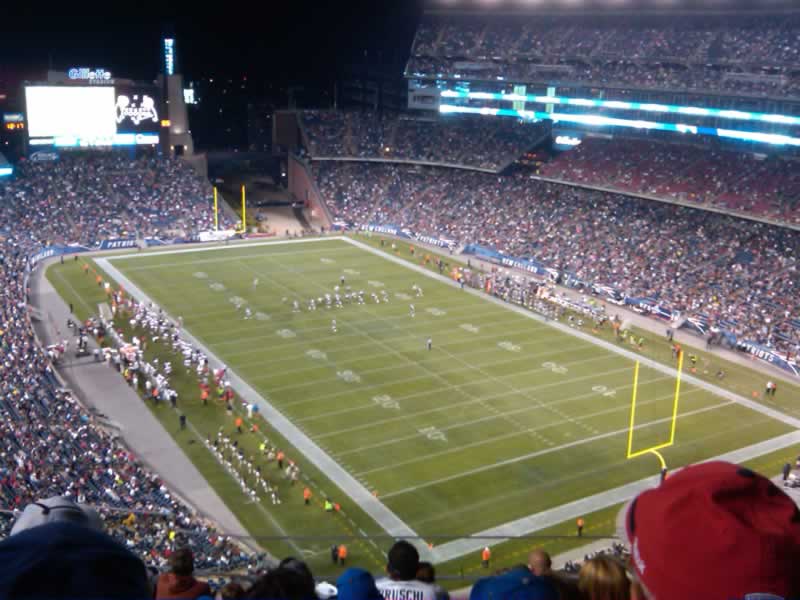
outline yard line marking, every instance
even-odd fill
[[[296,422],[306,422],[321,419],[326,419],[331,417],[358,411],[375,408],[374,402],[372,402],[333,411],[316,414],[301,418],[296,420]],[[435,388],[431,390],[426,390],[406,395],[393,397],[393,399],[399,402],[422,396],[433,394],[437,394],[448,389],[458,389],[460,385],[472,385],[470,384],[451,384],[445,388]],[[453,374],[467,371],[469,369],[459,368],[459,369],[443,371],[441,373]],[[497,396],[493,395],[483,397],[487,399],[498,397],[503,397],[510,394],[504,393]],[[497,364],[508,364],[508,361],[499,361],[496,363],[490,363],[486,366],[493,366]],[[525,373],[529,373],[532,371],[528,370],[523,372],[512,374],[508,376],[518,376]],[[580,363],[589,362],[596,359],[588,359]],[[403,383],[414,380],[412,379],[405,379]]]
[[[472,537],[455,540],[438,546],[429,553],[429,558],[437,562],[444,562],[480,550],[486,543],[480,536],[503,536],[510,538],[531,533],[575,518],[606,507],[626,502],[641,492],[659,486],[659,475],[636,481],[536,513],[475,533]],[[795,431],[702,461],[721,460],[737,464],[768,453],[800,443],[800,432]],[[717,432],[704,437],[700,441],[708,440],[721,433]],[[584,477],[593,471],[579,473],[577,477]],[[501,543],[508,539],[495,539],[492,543]],[[428,519],[417,522],[418,526],[425,523]],[[558,481],[574,479],[569,476]],[[525,490],[520,493],[531,493]],[[617,464],[624,464],[624,460]],[[466,508],[473,508],[474,504]]]
[[[520,433],[512,432],[491,437],[486,437],[474,442],[453,447],[440,451],[411,459],[361,471],[355,474],[360,476],[419,462],[432,458],[491,443],[501,440],[516,437]],[[357,453],[414,438],[418,436],[407,436],[335,454],[337,458],[347,455]],[[458,423],[440,428],[441,431],[448,431],[464,427],[468,427],[497,418],[492,416],[482,417],[483,418]],[[629,405],[623,404],[579,417],[580,421],[591,418],[629,409]],[[574,419],[566,418],[528,429],[532,431],[537,431],[568,423]],[[590,397],[595,394],[590,393],[562,399],[549,404],[565,404]],[[538,409],[540,406],[528,406],[505,412],[509,416],[523,413]],[[642,405],[648,405],[661,400],[671,398],[671,394],[643,402]],[[685,394],[696,393],[699,389],[693,388]]]
[[[335,383],[339,380],[337,376],[320,378],[307,382],[295,383],[277,387],[270,387],[270,391],[274,393],[286,390],[293,390],[311,385]],[[364,370],[356,369],[358,374],[364,376],[376,373],[383,373],[387,371],[400,370],[408,371],[408,365],[391,364],[393,365]],[[310,370],[317,370],[334,365],[338,367],[344,368],[343,361],[332,361],[328,363],[322,363],[294,371],[281,371],[281,375],[287,375],[293,372],[302,372]],[[465,366],[451,369],[444,369],[439,371],[439,375],[448,375],[476,370],[476,367],[462,361]],[[274,378],[276,374],[270,373],[264,375],[249,377],[249,380],[254,382]],[[469,354],[481,355],[495,352],[494,348],[485,348]],[[533,371],[529,369],[523,372],[504,375],[499,377],[515,377],[524,373],[545,370],[540,368]],[[544,356],[555,356],[550,350],[530,356],[529,358]],[[489,364],[492,366],[506,364],[513,361],[505,360],[500,360]],[[380,385],[391,385],[396,382],[384,380]],[[520,356],[515,362],[519,362],[528,357]],[[563,350],[559,354],[569,351],[574,353],[575,349]],[[412,381],[417,378],[407,378],[402,381]],[[387,356],[381,353],[380,357]],[[424,377],[429,379],[429,374]]]
[[[271,332],[270,323],[264,323],[260,325],[256,323],[245,327],[227,329],[220,341],[208,340],[216,346],[223,347],[230,345],[245,344],[262,340]],[[307,321],[302,321],[304,333],[329,332],[331,315],[340,315],[340,318],[349,317],[354,313],[328,312],[328,316],[324,319],[317,319],[324,324],[319,327],[305,327]],[[452,331],[451,334],[460,334],[459,341],[453,343],[465,343],[472,342],[482,339],[496,339],[503,333],[493,333],[481,336],[466,335],[460,331]],[[392,317],[388,317],[384,319],[368,319],[359,321],[367,326],[376,324],[382,321],[409,319],[408,314]],[[259,331],[257,336],[241,336],[233,339],[229,336],[242,332]],[[487,320],[487,326],[500,325],[508,321],[505,319],[498,319],[494,320]],[[359,334],[341,334],[336,339],[349,338],[358,338]],[[413,330],[422,329],[421,324],[429,324],[420,318]],[[436,326],[436,330],[445,330],[448,328],[442,324],[443,319]],[[299,340],[293,344],[301,347],[305,341]],[[234,357],[240,354],[248,354],[250,350],[240,353],[233,353]],[[540,328],[533,329],[531,333],[544,331]],[[542,339],[554,339],[558,336],[546,336]],[[463,319],[462,317],[453,318],[454,323]],[[273,310],[273,316],[280,320],[281,315],[276,315]],[[285,323],[295,323],[294,320],[286,320]],[[235,320],[241,322],[241,316]],[[582,342],[580,344],[586,346],[590,346]]]
[[[418,537],[417,533],[354,478],[313,441],[307,436],[245,381],[243,381],[234,370],[228,369],[228,377],[240,396],[259,405],[262,414],[275,429],[349,497],[382,528],[389,534],[396,536]],[[126,290],[141,302],[153,302],[148,296],[105,258],[96,259],[103,269],[124,286]],[[220,368],[222,363],[211,350],[186,330],[183,336],[208,356],[211,368]]]
[[[611,343],[594,337],[582,331],[571,328],[561,323],[549,320],[538,314],[471,288],[464,288],[463,292],[479,297],[525,317],[539,322],[631,360],[637,361],[665,374],[675,375],[675,369],[631,351],[618,347]],[[789,425],[796,429],[800,429],[800,419],[795,418],[707,382],[686,372],[682,377],[684,381],[702,388],[718,396],[738,403],[753,410]],[[361,242],[347,238],[341,238],[346,242],[392,262],[406,267],[455,288],[461,287],[457,282],[391,255],[383,253]]]
[[[485,295],[475,290],[465,289],[466,292],[502,307],[532,320],[549,326],[611,352],[633,360],[639,360],[662,373],[674,375],[674,369],[655,362],[630,351],[625,350],[576,330],[572,330],[559,323],[546,323],[544,318],[519,307]],[[452,287],[458,285],[448,279],[396,257],[389,255],[360,242],[345,238],[338,237],[323,239],[262,242],[257,245],[300,243],[309,243],[332,240],[339,240],[366,251],[384,260],[390,261],[421,274],[426,277],[446,283]],[[780,412],[760,405],[691,376],[687,375],[684,380],[713,393],[731,400],[767,416],[784,422],[797,428],[800,420],[793,419]],[[742,456],[746,458],[759,455],[800,441],[800,432],[796,432],[791,441],[785,435],[722,456]],[[426,548],[422,549],[423,554],[432,558],[460,556],[470,551],[471,545],[476,541],[467,539],[454,542],[437,547],[434,551],[428,552]],[[175,254],[221,249],[216,247],[209,248],[193,248],[168,251]],[[639,490],[632,484],[626,487],[625,500]],[[618,494],[621,487],[607,492]],[[516,531],[521,532],[526,525],[519,525]],[[123,257],[134,257],[143,255],[131,254]],[[529,516],[536,519],[543,513]],[[153,252],[143,256],[155,256]],[[360,504],[360,498],[352,498]],[[350,486],[344,486],[349,492]],[[568,516],[558,520],[567,520]],[[515,524],[523,523],[519,519]],[[104,263],[108,259],[101,259]],[[741,460],[733,458],[728,460]],[[650,479],[641,481],[654,481]]]
[[[474,385],[474,381],[473,383],[453,384],[413,393],[395,398],[398,402],[421,396],[439,393],[449,390],[460,390],[461,386]],[[346,390],[334,394],[330,394],[316,398],[302,401],[298,401],[290,403],[284,406],[294,406],[301,403],[316,401],[322,399],[327,400],[340,395],[345,395],[352,392]],[[551,387],[554,385],[558,385],[562,382],[555,382],[548,384],[539,384],[525,388],[530,390]],[[503,392],[498,394],[493,394],[484,397],[492,399],[514,395],[514,392]],[[595,357],[574,362],[568,364],[583,364],[601,359],[601,357]],[[472,401],[460,402],[446,406],[452,407],[463,406],[475,403]],[[362,387],[358,391],[370,390],[381,387],[380,385],[373,385],[366,388]],[[608,374],[626,371],[630,369],[626,368],[612,371],[607,371],[603,374]],[[313,418],[324,418],[331,415],[324,413],[319,415],[314,415]],[[444,407],[440,406],[426,412],[435,412]],[[390,420],[375,421],[374,424],[382,424]],[[584,377],[573,379],[580,382]],[[308,417],[303,420],[311,420],[313,417]],[[404,381],[412,381],[415,379],[408,379]],[[587,374],[586,378],[592,377]],[[365,403],[362,408],[367,406]]]
[[[417,417],[421,415],[433,413],[453,408],[476,404],[479,401],[474,399],[445,405],[441,405],[424,411],[412,412],[392,418],[384,419],[340,430],[317,435],[315,439],[324,439],[330,437],[363,429],[368,429],[391,422],[395,422]],[[577,378],[573,378],[572,381],[580,381],[614,373],[626,372],[630,370],[627,366],[626,368],[611,371],[607,371],[600,375],[595,373]],[[522,389],[543,389],[563,385],[563,381],[557,381],[546,384],[543,384]],[[496,399],[514,395],[517,393],[511,390],[503,392],[485,397],[485,399]],[[448,386],[453,389],[458,389],[463,385],[472,385],[470,384],[460,384],[455,386],[451,384]]]
[[[497,468],[524,461],[544,455],[623,434],[629,432],[629,427],[605,433],[567,443],[558,446],[540,450],[478,467],[445,477],[428,481],[424,483],[381,494],[383,500],[430,487]],[[679,418],[687,417],[721,408],[736,403],[731,400],[727,401],[685,413],[681,414]],[[641,429],[672,420],[672,416],[645,423],[636,426],[635,429]]]
[[[451,385],[445,378],[422,363],[412,361],[403,354],[397,351],[385,342],[373,336],[367,331],[362,329],[351,322],[346,322],[342,326],[354,329],[371,339],[410,366],[414,368],[420,368],[428,373],[435,379],[439,380],[448,385]],[[479,396],[466,392],[462,388],[461,393],[476,400],[480,404],[487,410],[491,412],[495,412],[499,418],[507,420],[511,426],[523,431],[525,430],[520,424],[504,416],[501,411],[483,401]],[[306,277],[300,275],[301,278],[313,284],[324,291],[325,287]],[[258,270],[247,265],[239,264],[257,275],[262,275]],[[285,288],[281,283],[274,280],[267,276],[273,283]],[[370,314],[375,314],[369,309],[365,310]],[[266,260],[271,260],[268,256]]]

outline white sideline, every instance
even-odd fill
[[[262,414],[279,432],[321,471],[338,486],[390,535],[399,536],[417,537],[417,533],[382,503],[375,498],[372,493],[352,476],[289,420],[232,370],[228,368],[228,377],[241,396],[258,404]],[[152,302],[148,295],[136,286],[105,258],[99,258],[95,261],[109,274],[125,286],[126,290],[141,302]],[[220,368],[223,363],[201,342],[184,329],[183,336],[207,355],[212,368]]]
[[[633,497],[643,491],[658,485],[660,476],[653,476],[593,495],[476,533],[472,537],[455,540],[436,547],[431,551],[432,559],[438,563],[448,561],[466,554],[479,552],[488,542],[480,536],[509,536],[499,539],[491,539],[491,545],[499,544],[513,537],[525,535],[590,513],[597,510],[629,501]],[[724,454],[709,460],[720,460],[737,463],[792,445],[800,443],[800,432],[791,432],[778,437]]]
[[[627,500],[641,491],[658,483],[656,476],[621,486],[551,509],[503,524],[462,539],[452,541],[432,549],[420,545],[421,552],[426,559],[439,563],[450,560],[482,548],[486,542],[479,537],[498,535],[511,537],[526,534]],[[231,380],[241,394],[258,402],[264,414],[284,436],[325,473],[390,535],[412,537],[417,535],[410,527],[379,501],[362,485],[243,380],[231,372]],[[470,288],[465,287],[463,291],[551,327],[611,352],[641,363],[672,377],[676,371],[672,368],[557,322],[550,321],[535,313]],[[275,240],[256,243],[247,247],[334,241],[342,241],[384,259],[456,288],[460,287],[458,283],[446,277],[347,237],[335,237],[292,240]],[[683,380],[721,397],[799,429],[800,420],[684,373]],[[714,459],[741,462],[800,442],[800,431],[797,431],[724,454]],[[110,264],[110,260],[153,256],[157,253],[133,254],[94,259],[141,301],[150,302],[149,297]],[[175,254],[233,249],[238,246],[170,249],[156,254]],[[186,336],[206,353],[212,363],[223,364],[198,340],[186,332]],[[493,545],[503,540],[492,540]]]
[[[538,314],[471,288],[465,287],[463,291],[491,302],[531,319],[544,323],[561,331],[634,361],[638,361],[662,373],[673,376],[677,373],[675,369],[600,339],[583,332],[554,321],[548,320]],[[800,430],[800,419],[794,418],[700,379],[689,374],[683,373],[682,380],[700,387],[716,395],[738,403],[746,407],[789,425]],[[348,238],[339,238],[362,249],[443,282],[455,288],[460,288],[458,283],[447,277],[429,271],[419,266],[382,252],[364,243]]]

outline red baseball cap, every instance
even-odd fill
[[[768,479],[745,468],[718,460],[688,467],[667,478],[659,487],[640,493],[629,506],[626,517],[626,532],[632,551],[631,563],[641,583],[654,600],[731,600],[751,597],[800,598],[800,512],[796,504]]]

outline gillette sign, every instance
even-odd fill
[[[72,68],[68,70],[68,77],[70,80],[81,81],[87,81],[91,84],[98,84],[113,83],[111,72],[101,68],[91,69],[83,67],[84,68]]]
[[[158,124],[159,120],[154,98],[147,94],[121,94],[117,96],[115,109],[116,115],[116,123],[120,125],[128,121],[138,128],[143,122],[150,122]]]

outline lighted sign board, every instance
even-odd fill
[[[75,67],[68,70],[68,79],[75,81],[86,81],[90,83],[111,83],[112,77],[110,72],[102,68],[91,69],[86,67]]]
[[[171,38],[165,38],[163,41],[164,49],[165,71],[167,75],[173,75],[175,66],[175,40]]]
[[[30,86],[25,88],[26,106],[30,146],[84,147],[159,144],[160,106],[158,91],[154,86],[67,86]]]

